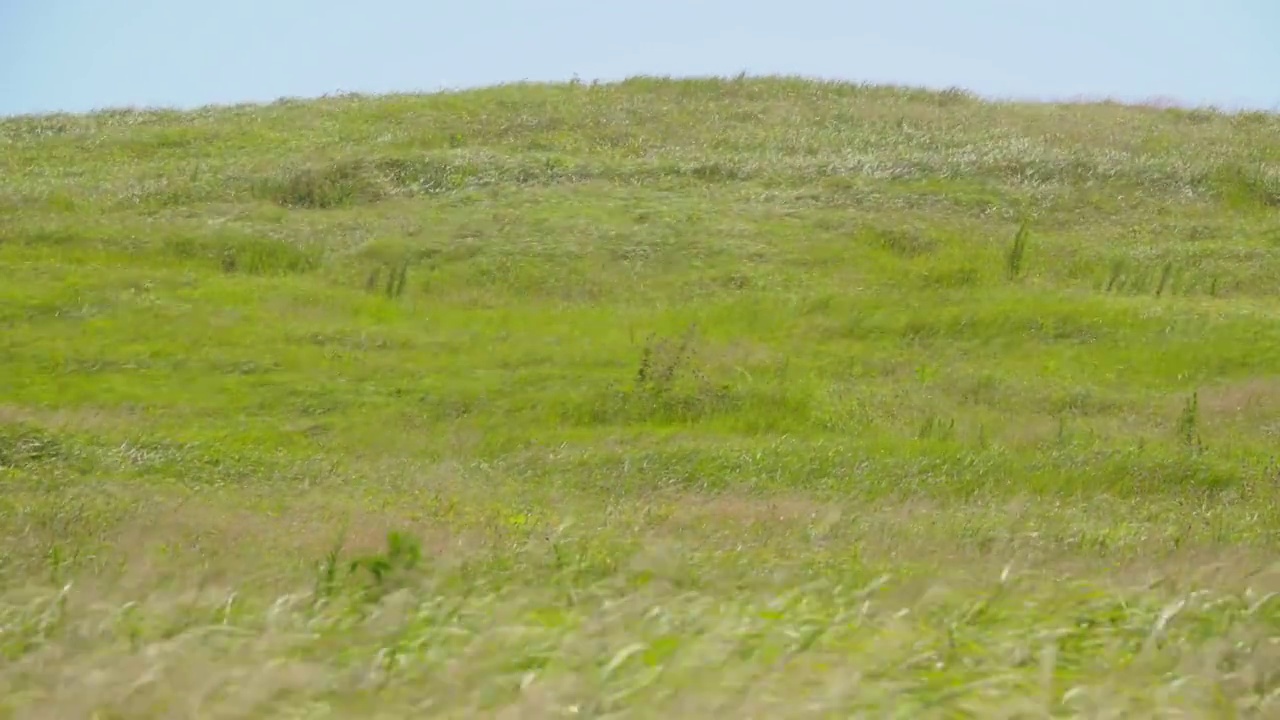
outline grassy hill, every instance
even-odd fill
[[[831,713],[915,717],[1255,717],[1279,711],[1280,576],[1272,566],[1280,539],[1280,116],[1120,106],[984,103],[965,94],[777,79],[639,80],[607,85],[518,85],[431,96],[342,97],[190,111],[122,111],[0,119],[0,717],[808,717]]]

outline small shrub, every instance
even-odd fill
[[[677,342],[649,337],[643,346],[632,389],[625,401],[632,411],[653,419],[686,422],[734,406],[734,396],[727,385],[712,382],[694,363],[694,343],[697,332],[696,326],[692,326]]]
[[[652,335],[647,339],[643,347],[635,379],[636,391],[657,394],[669,392],[682,367],[690,358],[693,339],[696,335],[696,326],[691,326],[678,344],[673,345],[666,341],[656,340]]]
[[[382,193],[370,169],[362,161],[336,163],[320,167],[304,168],[290,173],[283,179],[266,183],[263,193],[281,206],[289,208],[324,209],[333,208],[364,202],[372,202],[382,198]]]
[[[728,383],[713,381],[697,364],[695,349],[696,327],[692,328],[677,340],[657,338],[651,335],[644,342],[635,372],[629,384],[614,385],[602,394],[591,393],[570,411],[573,416],[591,423],[632,422],[685,423],[742,410],[752,397],[771,407],[783,401],[764,392],[755,396],[738,392]]]
[[[367,599],[376,600],[406,585],[412,572],[418,568],[422,558],[422,549],[420,541],[411,535],[392,530],[388,533],[385,552],[365,556],[352,560],[348,567],[351,577],[358,582],[362,582],[361,591]],[[327,565],[322,565],[321,582],[331,577],[334,571]]]

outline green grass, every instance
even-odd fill
[[[1267,717],[1280,710],[1280,470],[1280,117],[1124,106],[985,103],[964,94],[771,78],[684,81],[640,78],[613,85],[516,85],[432,96],[348,97],[190,111],[122,111],[0,119],[0,718],[390,717]]]

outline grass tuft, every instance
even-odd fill
[[[279,179],[264,183],[260,192],[282,206],[288,208],[319,209],[331,209],[359,203],[374,202],[382,198],[382,192],[369,175],[369,166],[365,163],[357,161],[335,163],[319,167],[309,167],[287,172]]]
[[[1028,225],[1024,222],[1020,226],[1007,255],[1007,269],[1009,279],[1015,280],[1022,274],[1026,248],[1030,233]]]

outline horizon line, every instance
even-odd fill
[[[981,103],[999,105],[1116,105],[1138,109],[1198,111],[1228,115],[1253,113],[1280,115],[1280,101],[1268,107],[1190,101],[1166,93],[1140,97],[1079,93],[1063,96],[1030,96],[1023,94],[984,93],[966,86],[902,82],[886,80],[859,80],[829,76],[794,73],[751,73],[744,71],[734,74],[696,74],[682,75],[641,73],[613,78],[582,78],[575,74],[566,79],[549,80],[522,79],[458,85],[441,84],[434,89],[425,88],[379,91],[344,90],[338,89],[318,94],[282,95],[271,98],[184,104],[131,104],[105,105],[83,110],[52,109],[9,113],[0,112],[0,121],[122,113],[188,113],[213,110],[269,106],[288,103],[306,103],[338,98],[360,98],[425,97],[486,91],[512,87],[616,86],[638,81],[684,82],[695,81],[740,82],[745,80],[801,81],[813,84],[849,86],[867,90],[892,90],[921,92],[937,95],[955,93]]]

